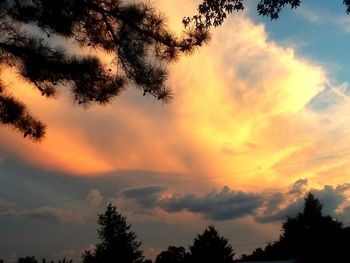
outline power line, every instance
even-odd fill
[[[225,177],[237,175],[241,174],[254,173],[252,172],[264,171],[276,168],[280,168],[299,165],[304,164],[325,160],[341,158],[345,157],[350,155],[350,152],[344,152],[342,153],[334,154],[326,156],[315,158],[303,160],[295,162],[284,163],[272,166],[273,167],[264,167],[266,168],[260,167],[261,166],[255,168],[229,173],[219,175],[209,176],[199,178],[195,178],[186,180],[179,182],[173,183],[176,184],[181,184],[193,182],[201,180],[207,180]]]

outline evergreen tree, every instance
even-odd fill
[[[322,205],[316,197],[310,192],[305,198],[303,211],[293,218],[289,217],[283,224],[282,229],[282,233],[278,241],[270,244],[263,249],[259,248],[255,250],[251,255],[242,257],[243,261],[258,260],[297,259],[300,263],[317,262],[321,263],[332,262],[350,262],[350,256],[348,252],[347,244],[350,237],[350,227],[344,228],[340,222],[328,215],[323,215],[322,210]]]
[[[219,235],[214,226],[208,226],[202,234],[197,235],[192,246],[190,246],[190,253],[191,251],[190,259],[190,263],[233,263],[233,259],[234,253],[232,247],[229,243],[227,239]]]
[[[98,224],[101,226],[98,230],[98,235],[101,243],[97,244],[94,251],[87,251],[82,255],[83,259],[83,263],[118,263],[116,262],[125,263],[143,263],[143,252],[139,248],[141,244],[140,242],[136,241],[136,234],[130,230],[130,225],[127,225],[126,218],[117,212],[117,208],[109,203],[104,213],[98,215]]]
[[[28,81],[44,96],[53,97],[65,86],[69,86],[75,102],[87,106],[94,103],[101,104],[108,103],[117,96],[130,84],[142,90],[144,95],[148,94],[164,102],[168,101],[172,94],[171,89],[165,85],[167,74],[166,65],[173,61],[182,53],[190,53],[197,47],[202,45],[208,38],[207,30],[196,28],[189,30],[181,37],[176,37],[168,28],[162,15],[148,4],[129,1],[111,0],[0,0],[0,66],[15,67],[23,78]],[[45,125],[30,114],[25,105],[11,95],[11,87],[6,87],[0,77],[0,124],[10,125],[26,136],[35,139],[41,139],[45,133]],[[113,56],[113,64],[105,65],[98,56],[90,55],[78,55],[83,52],[74,52],[67,43],[77,43],[82,51],[90,49],[106,52]],[[54,45],[55,40],[59,39],[66,44],[60,46]]]

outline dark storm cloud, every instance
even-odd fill
[[[156,206],[158,202],[160,197],[160,193],[164,191],[165,189],[164,187],[158,186],[148,186],[146,187],[134,188],[127,190],[123,191],[123,195],[128,198],[136,200],[139,203],[146,208],[151,208]]]
[[[261,195],[253,193],[247,193],[240,191],[231,190],[226,186],[220,191],[213,191],[202,196],[197,196],[190,193],[184,195],[178,196],[175,195],[170,198],[163,199],[159,203],[161,208],[168,212],[177,212],[185,210],[188,211],[202,214],[212,219],[219,220],[227,220],[239,218],[251,214],[255,213],[255,211],[263,202],[263,198]]]

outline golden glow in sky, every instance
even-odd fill
[[[40,144],[33,144],[3,127],[0,131],[4,139],[2,144],[23,159],[46,169],[63,171],[79,175],[97,175],[107,172],[122,170],[144,170],[180,173],[186,178],[208,178],[211,183],[219,186],[224,184],[242,189],[281,187],[289,185],[300,178],[309,178],[314,185],[327,183],[334,184],[345,182],[344,170],[348,170],[350,164],[342,158],[316,159],[347,152],[331,133],[346,133],[346,126],[343,119],[333,114],[349,111],[346,106],[347,101],[335,95],[337,105],[328,112],[315,112],[307,105],[330,84],[325,69],[294,54],[293,48],[284,48],[269,39],[263,26],[254,24],[245,15],[235,15],[220,28],[214,31],[211,42],[191,56],[184,57],[171,66],[169,84],[174,89],[175,97],[171,104],[163,106],[130,87],[129,91],[120,96],[111,106],[82,109],[73,105],[67,94],[63,91],[60,98],[53,100],[42,98],[28,84],[17,86],[15,93],[26,102],[35,115],[48,124],[47,138]],[[160,5],[168,16],[172,27],[180,30],[183,6],[191,13],[195,6],[184,1],[163,1]],[[17,82],[12,74],[8,73],[7,85]]]

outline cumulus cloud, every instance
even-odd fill
[[[73,107],[63,91],[62,98],[55,101],[46,100],[33,93],[28,85],[23,86],[29,89],[15,89],[14,93],[28,103],[36,115],[41,116],[48,122],[48,138],[40,145],[23,142],[22,138],[2,128],[2,146],[26,160],[44,168],[69,171],[74,173],[93,176],[105,172],[117,170],[150,170],[162,172],[171,172],[198,178],[214,174],[234,174],[228,178],[219,177],[213,182],[216,186],[229,185],[233,182],[239,186],[254,187],[259,186],[286,185],[295,181],[299,175],[283,176],[279,169],[272,169],[276,165],[298,151],[298,159],[312,158],[315,154],[304,150],[317,139],[307,133],[311,126],[320,128],[319,115],[311,116],[306,108],[309,102],[323,90],[328,82],[326,70],[315,63],[297,56],[292,48],[283,48],[269,38],[263,26],[252,23],[245,15],[235,14],[219,29],[213,32],[212,42],[191,56],[182,58],[170,68],[170,76],[168,84],[173,87],[176,94],[175,99],[171,104],[164,107],[132,89],[122,95],[115,104],[100,108],[92,108],[87,111]],[[157,1],[157,5],[168,14],[171,27],[180,32],[183,28],[181,24],[184,9],[194,13],[196,6],[193,2],[183,1]],[[241,176],[235,175],[237,171],[252,170],[253,166],[263,168]],[[7,82],[14,82],[9,73]],[[303,177],[311,177],[303,173]]]
[[[348,193],[349,188],[349,184],[344,184],[334,187],[326,185],[321,188],[307,188],[308,180],[304,179],[299,179],[289,187],[289,190],[252,192],[233,190],[226,186],[219,190],[214,190],[202,195],[192,193],[176,194],[165,193],[165,188],[157,186],[153,186],[133,188],[123,191],[123,196],[127,199],[132,199],[146,209],[158,208],[170,213],[186,211],[196,214],[200,214],[207,218],[220,221],[229,220],[250,216],[254,218],[257,222],[264,223],[278,222],[287,218],[287,216],[293,217],[302,211],[305,197],[308,192],[313,193],[320,201],[323,205],[323,213],[336,217],[342,220],[349,214],[350,209],[350,205]]]
[[[185,210],[196,213],[200,213],[217,220],[223,220],[239,218],[253,213],[262,203],[262,197],[254,193],[247,193],[232,190],[227,187],[223,187],[221,191],[213,191],[208,193],[203,196],[196,196],[192,194],[188,194],[181,196],[175,196],[161,200],[160,203],[160,207],[169,212],[177,212]]]
[[[220,191],[214,190],[201,196],[192,193],[182,194],[174,194],[170,196],[162,197],[161,193],[165,191],[164,187],[154,186],[138,188],[129,189],[123,192],[124,197],[135,200],[145,208],[153,208],[158,207],[170,213],[175,212],[187,211],[201,214],[207,217],[217,220],[225,220],[238,218],[249,214],[253,214],[258,207],[262,204],[263,200],[262,195],[240,191],[231,190],[229,187],[225,186]]]

